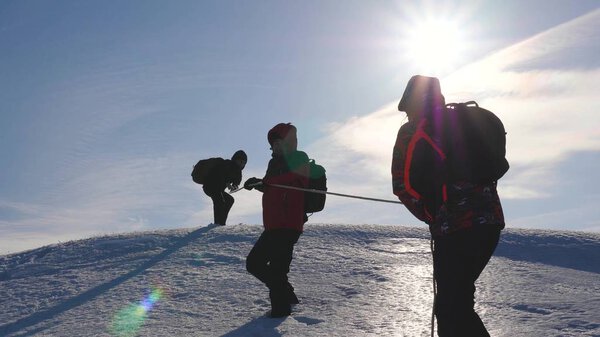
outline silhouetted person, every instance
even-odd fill
[[[466,180],[446,181],[451,173],[443,163],[447,154],[439,142],[440,138],[435,137],[437,128],[449,128],[442,123],[446,110],[438,79],[416,75],[410,79],[397,109],[407,112],[408,121],[399,130],[393,152],[392,169],[393,191],[412,214],[429,225],[435,248],[433,253],[434,275],[437,286],[437,294],[435,302],[435,313],[438,324],[438,336],[443,337],[475,337],[490,336],[474,309],[475,282],[493,254],[499,240],[500,232],[505,226],[503,213],[496,187],[496,181],[476,182]],[[451,130],[442,130],[452,137]]]
[[[211,158],[212,163],[206,165],[210,166],[207,170],[203,185],[203,191],[212,199],[214,214],[214,224],[219,225],[226,225],[228,214],[234,202],[234,198],[228,193],[224,189],[234,190],[238,188],[242,178],[242,173],[247,161],[247,156],[244,151],[240,150],[234,154],[230,160],[219,158]]]
[[[272,150],[272,158],[269,162],[265,176],[261,179],[251,178],[245,182],[244,187],[249,190],[253,188],[263,192],[262,201],[264,230],[247,257],[246,266],[248,271],[268,287],[272,310],[270,317],[283,317],[291,314],[291,304],[297,304],[298,300],[287,277],[292,259],[294,245],[303,231],[303,225],[306,221],[306,215],[304,211],[304,192],[276,187],[270,184],[286,185],[303,188],[308,187],[308,163],[309,159],[306,153],[297,150],[297,130],[293,125],[280,123],[270,130],[267,137]]]

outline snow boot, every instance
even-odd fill
[[[269,294],[270,299],[271,303],[271,312],[269,317],[274,318],[279,318],[289,316],[291,313],[291,305],[290,305],[287,291],[275,291],[271,290]]]
[[[291,309],[289,305],[286,306],[288,307],[284,307],[272,308],[271,310],[267,315],[267,317],[272,318],[281,318],[286,317],[291,315]]]

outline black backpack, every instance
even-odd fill
[[[446,182],[451,183],[455,181],[464,180],[476,183],[486,183],[499,180],[508,170],[510,165],[506,159],[506,133],[503,123],[495,114],[478,106],[476,102],[471,101],[464,103],[453,103],[447,104],[442,120],[442,137],[441,141],[443,150],[447,157],[446,161]]]
[[[191,174],[193,181],[199,184],[204,184],[210,172],[216,165],[224,160],[223,158],[216,157],[212,158],[206,159],[201,160],[195,165]]]
[[[327,191],[326,181],[327,183],[326,175],[326,171],[324,167],[316,163],[312,158],[309,162],[309,178],[308,189],[312,189],[316,190]],[[306,192],[304,193],[305,199],[305,213],[312,213],[321,211],[324,209],[326,198],[326,194],[322,193]]]

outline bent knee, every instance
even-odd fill
[[[254,275],[256,273],[257,267],[257,265],[250,257],[246,259],[246,269],[249,273]]]

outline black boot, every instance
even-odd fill
[[[291,306],[289,302],[287,297],[287,293],[283,291],[278,291],[270,290],[271,309],[272,307],[269,317],[274,318],[279,318],[289,316],[291,313]]]
[[[288,304],[287,308],[281,307],[282,308],[277,308],[273,307],[268,315],[269,318],[281,318],[286,317],[291,315],[291,309]]]

